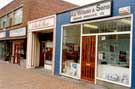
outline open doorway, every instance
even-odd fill
[[[26,54],[26,45],[24,40],[16,40],[12,42],[13,46],[12,44],[12,48],[13,62],[15,64],[19,64],[23,66],[25,66]]]
[[[53,30],[51,29],[47,30],[46,30],[35,32],[32,33],[32,48],[31,55],[32,59],[31,62],[33,67],[47,70],[49,73],[53,72],[53,65],[54,67],[53,61],[54,51],[53,36],[54,38]]]
[[[39,61],[40,59],[39,63],[39,67],[44,67],[45,69],[52,70],[52,65],[53,51],[53,32],[48,32],[50,33],[39,33],[40,48],[40,56]]]

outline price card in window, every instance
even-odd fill
[[[98,57],[99,55],[99,60],[103,60],[103,53],[99,53],[99,54]]]
[[[103,36],[102,35],[101,40],[106,40],[106,38],[107,37]]]

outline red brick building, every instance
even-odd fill
[[[28,21],[32,21],[31,20],[47,16],[52,15],[59,12],[76,7],[75,5],[65,2],[61,0],[14,0],[6,6],[1,9],[0,10],[0,59],[7,60],[5,61],[10,61],[16,64],[20,64],[24,62],[26,58],[26,51],[27,35],[27,25]]]

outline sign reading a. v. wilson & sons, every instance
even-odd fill
[[[108,1],[102,1],[94,4],[88,5],[88,6],[77,9],[74,10],[70,12],[71,16],[70,21],[73,22],[84,20],[97,18],[101,17],[110,16],[111,14],[111,7],[112,1],[110,0],[106,0]]]

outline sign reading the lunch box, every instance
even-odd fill
[[[103,1],[105,2],[101,1],[103,2],[99,2],[95,4],[92,4],[88,6],[81,8],[71,11],[70,15],[71,13],[71,16],[70,21],[73,22],[84,20],[97,18],[101,17],[110,16],[111,14],[111,1]]]

